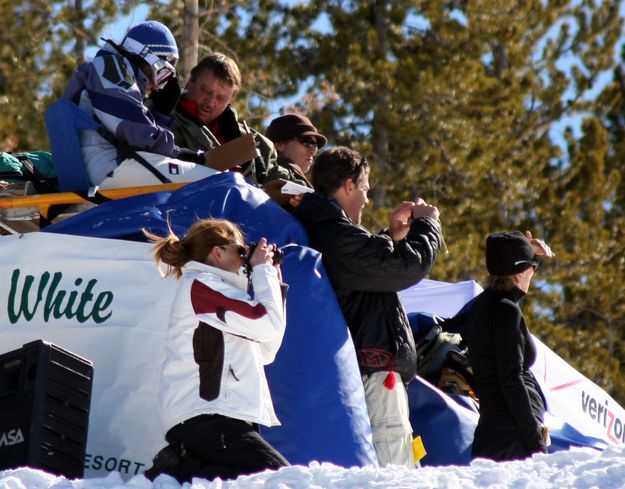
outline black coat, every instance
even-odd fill
[[[406,238],[395,243],[386,233],[375,235],[351,221],[333,197],[316,192],[305,195],[301,203],[293,213],[303,224],[308,234],[310,246],[323,254],[323,262],[354,341],[361,373],[366,374],[378,371],[394,370],[399,373],[405,383],[411,382],[416,374],[416,352],[414,338],[397,292],[417,283],[428,273],[438,254],[443,239],[439,222],[429,218],[419,218],[414,221]]]
[[[469,357],[475,378],[477,394],[480,402],[480,417],[475,433],[472,454],[474,458],[481,457],[497,460],[525,459],[533,453],[546,451],[541,431],[545,406],[544,397],[530,369],[536,358],[536,348],[524,320],[518,303],[525,294],[517,288],[504,292],[487,289],[473,302],[468,316],[469,346]]]

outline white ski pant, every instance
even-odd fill
[[[373,438],[373,443],[380,468],[390,464],[399,465],[409,468],[416,468],[412,446],[412,430],[409,419],[409,410],[407,392],[399,374],[393,372],[395,379],[395,386],[390,390],[383,384],[389,373],[389,371],[382,371],[363,376],[366,400]]]

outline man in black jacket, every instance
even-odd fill
[[[366,159],[350,148],[336,147],[320,154],[312,168],[312,178],[315,192],[306,194],[293,213],[306,228],[311,246],[323,254],[323,262],[332,283],[353,339],[363,380],[376,453],[380,465],[395,464],[415,468],[412,447],[412,432],[405,386],[415,378],[417,357],[413,335],[397,292],[418,282],[428,273],[437,256],[443,240],[438,209],[417,198],[415,202],[403,202],[391,215],[389,228],[374,236],[360,224],[362,210],[368,201],[367,197],[369,172]]]

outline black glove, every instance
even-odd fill
[[[200,150],[196,152],[186,148],[180,148],[180,153],[178,157],[179,160],[191,162],[204,165],[205,163],[204,152]]]
[[[182,93],[182,88],[179,80],[177,76],[172,76],[162,89],[158,91],[154,90],[150,93],[149,98],[152,103],[152,108],[160,113],[168,116],[172,113],[180,98]]]

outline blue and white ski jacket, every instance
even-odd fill
[[[136,151],[145,151],[169,157],[176,158],[180,155],[180,148],[175,145],[173,133],[168,129],[171,119],[156,112],[150,111],[143,102],[147,90],[148,80],[141,70],[107,44],[96,55],[92,61],[84,63],[75,70],[63,95],[64,99],[70,99],[98,121],[122,143]],[[126,158],[121,152],[94,131],[83,131],[81,138],[82,151],[90,181],[96,186]]]

